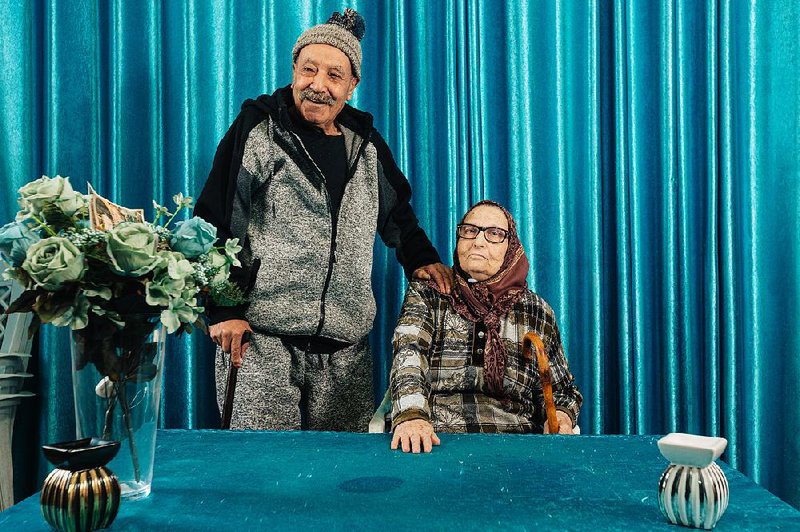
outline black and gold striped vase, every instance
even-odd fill
[[[116,476],[105,466],[117,452],[120,443],[87,438],[75,441],[42,446],[49,461],[57,466],[45,479],[41,492],[40,501],[43,518],[54,528],[61,531],[89,531],[109,527],[116,517],[120,502],[120,486]]]

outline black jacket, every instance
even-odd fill
[[[373,126],[371,115],[346,105],[337,118],[337,123],[345,134],[350,170],[340,213],[335,219],[331,212],[323,176],[309,156],[295,131],[289,113],[293,103],[291,89],[287,87],[244,103],[241,112],[219,144],[208,180],[197,202],[195,213],[217,227],[219,239],[239,238],[243,248],[240,258],[243,266],[232,271],[232,278],[245,289],[252,290],[250,306],[209,308],[212,323],[234,318],[247,319],[269,332],[277,334],[316,334],[351,341],[375,315],[367,269],[371,272],[372,244],[370,237],[377,230],[387,245],[396,249],[397,257],[409,278],[417,267],[441,261],[421,227],[410,205],[411,189],[384,140]],[[348,321],[344,307],[366,306],[364,314],[353,318],[359,325],[334,324],[326,328],[326,308],[341,321]],[[288,312],[288,319],[277,322],[260,315],[264,313]],[[299,314],[285,307],[289,299],[307,308]],[[303,282],[297,282],[297,272],[303,272]],[[284,238],[281,246],[273,247]]]

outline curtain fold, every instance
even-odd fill
[[[586,400],[579,420],[584,433],[654,434],[678,431],[724,436],[730,442],[724,460],[799,508],[800,412],[794,403],[800,370],[800,6],[793,0],[533,1],[359,1],[350,3],[366,17],[363,74],[353,104],[370,112],[412,185],[415,212],[446,263],[451,264],[455,225],[468,206],[485,197],[504,203],[517,218],[521,239],[532,261],[529,283],[555,309],[572,369]],[[0,2],[0,169],[4,185],[0,198],[0,221],[16,214],[16,188],[41,175],[68,175],[78,191],[88,183],[108,198],[152,215],[152,199],[165,204],[176,192],[199,195],[218,143],[243,101],[291,82],[291,48],[300,32],[346,6],[342,1],[200,0],[153,2],[38,0],[31,2]],[[35,448],[74,436],[67,331],[42,328],[30,388],[38,394],[19,409],[15,449],[18,497],[35,492],[48,468]],[[168,339],[161,423],[165,427],[205,428],[218,424],[213,383],[213,345],[197,334]],[[390,339],[407,284],[392,251],[379,242],[374,250],[374,289],[379,309],[371,339],[374,354],[376,399],[385,391],[391,358]]]

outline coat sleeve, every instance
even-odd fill
[[[378,231],[386,245],[395,249],[398,260],[402,266],[407,278],[411,279],[413,272],[421,266],[441,262],[440,256],[421,227],[410,202],[411,196],[411,188],[405,176],[398,167],[386,142],[377,131],[373,131],[372,141],[376,148],[379,162],[379,184],[380,204],[378,226]]]
[[[400,423],[414,419],[430,420],[431,414],[429,399],[431,392],[431,381],[429,373],[429,361],[435,327],[431,303],[424,296],[424,292],[429,290],[423,283],[412,282],[408,288],[393,338],[394,357],[390,377],[390,383],[392,399],[392,431]]]
[[[552,326],[545,348],[547,352],[553,381],[553,398],[556,409],[567,413],[575,426],[583,400],[582,396],[574,382],[574,378],[569,369],[568,363],[554,313],[548,305],[546,311],[548,319]]]
[[[246,235],[246,221],[249,215],[249,184],[240,178],[243,169],[242,162],[249,133],[257,122],[252,115],[243,111],[232,124],[218,145],[210,174],[195,205],[195,214],[217,227],[218,245],[232,238],[239,238],[239,242],[243,249],[239,256],[242,266],[231,268],[230,280],[235,283],[247,294],[253,285],[260,261],[251,257]],[[244,319],[248,304],[225,307],[208,302],[205,308],[211,324],[232,319]]]

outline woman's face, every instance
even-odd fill
[[[457,241],[457,250],[460,266],[468,276],[479,281],[487,279],[497,273],[503,263],[508,245],[508,236],[500,243],[493,243],[486,240],[486,231],[482,231],[473,239],[459,237]],[[493,205],[480,205],[469,212],[462,223],[485,228],[493,227],[509,231],[508,223],[503,211]]]

